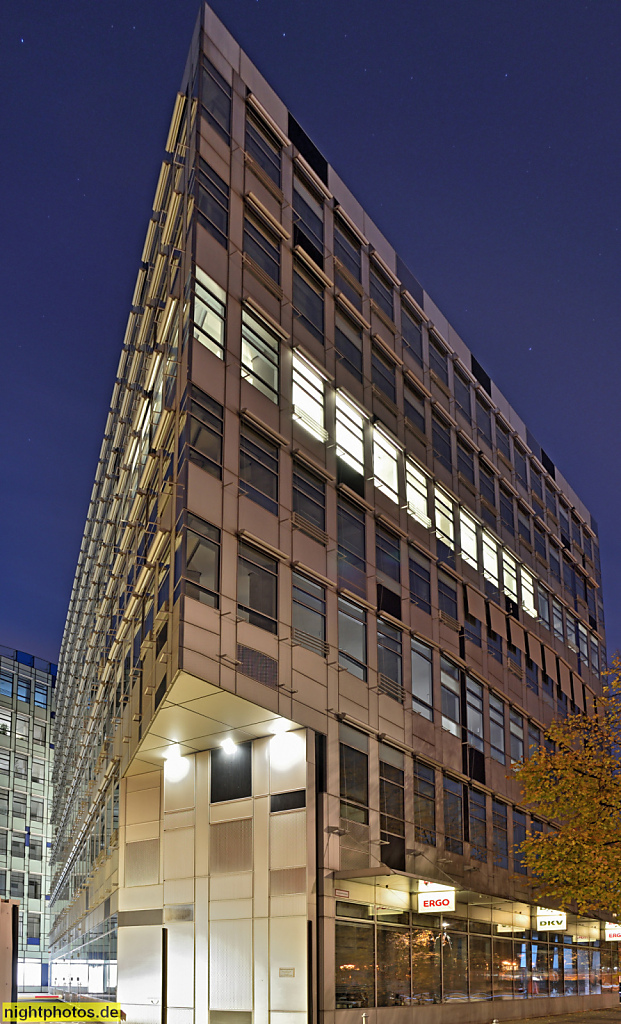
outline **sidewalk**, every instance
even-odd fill
[[[539,1017],[530,1017],[524,1018],[524,1020],[536,1024],[621,1024],[621,1002],[618,1006],[602,1009],[555,1015],[551,1015]]]

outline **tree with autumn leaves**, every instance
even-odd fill
[[[621,657],[615,657],[608,687],[586,714],[574,714],[552,723],[546,735],[556,744],[553,751],[540,746],[528,759],[514,767],[514,773],[533,812],[554,822],[554,829],[531,833],[521,846],[525,862],[532,869],[534,895],[540,901],[567,909],[575,908],[581,914],[621,915]]]

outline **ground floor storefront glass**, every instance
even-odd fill
[[[600,923],[590,922],[588,929],[571,928],[564,934],[519,930],[498,920],[491,907],[488,921],[481,920],[481,906],[476,906],[477,919],[469,917],[467,908],[462,908],[463,917],[429,917],[403,911],[395,912],[371,905],[339,902],[337,906],[336,935],[336,1009],[392,1006],[499,999],[523,999],[611,993],[618,990],[618,943],[607,943],[593,937]]]

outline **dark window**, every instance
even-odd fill
[[[272,633],[277,633],[277,598],[278,566],[277,561],[262,552],[240,542],[238,554],[238,612],[241,618]]]
[[[530,468],[530,475],[531,489],[536,496],[543,502],[543,490],[541,473],[531,461]]]
[[[561,580],[561,576],[560,553],[557,545],[550,540],[549,545],[549,562],[552,575],[559,581]]]
[[[423,433],[425,433],[425,401],[424,396],[408,383],[404,383],[404,412],[406,417]]]
[[[294,246],[299,245],[319,266],[323,268],[323,206],[321,198],[295,175],[294,182],[293,204],[294,218]]]
[[[10,888],[10,894],[11,898],[24,898],[24,876],[22,872],[11,871]]]
[[[324,305],[323,290],[320,284],[311,284],[310,279],[305,276],[296,268],[293,275],[293,299],[294,313],[312,335],[323,344],[324,322]]]
[[[443,346],[430,334],[429,341],[429,361],[430,369],[443,384],[448,385],[448,362],[447,353]]]
[[[245,147],[247,152],[279,188],[281,183],[281,146],[276,137],[252,112],[247,111]]]
[[[29,856],[31,861],[36,860],[41,862],[43,855],[43,844],[42,839],[31,836],[29,846]]]
[[[297,790],[284,793],[272,795],[270,799],[270,810],[272,813],[302,808],[306,807],[306,794],[305,790]]]
[[[465,616],[464,631],[465,639],[479,647],[482,647],[481,628],[481,622],[477,619],[467,613]]]
[[[492,802],[493,848],[494,864],[499,867],[504,868],[508,868],[508,837],[507,814],[507,806],[493,798]]]
[[[293,571],[292,578],[293,617],[294,641],[309,649],[325,657],[326,615],[326,592],[324,587],[309,578]]]
[[[0,695],[6,697],[13,697],[13,677],[11,673],[4,671],[0,671]]]
[[[186,595],[212,607],[219,607],[220,538],[220,530],[194,515],[187,513],[185,591]]]
[[[373,263],[370,268],[370,297],[377,305],[390,319],[394,319],[393,306],[393,285],[389,278]]]
[[[400,582],[400,544],[399,539],[378,525],[376,527],[376,566],[378,573],[382,573],[398,583]]]
[[[479,487],[482,497],[491,505],[496,507],[495,475],[481,460],[479,463]]]
[[[223,407],[192,384],[188,411],[191,415],[189,419],[189,459],[216,478],[221,480],[222,472]]]
[[[412,357],[419,366],[423,366],[422,337],[422,333],[420,321],[402,305],[401,312],[401,326],[404,352]]]
[[[487,444],[490,448],[492,445],[492,429],[491,410],[477,395],[476,400],[476,418],[479,435]]]
[[[444,612],[452,618],[458,620],[457,587],[454,578],[440,571],[438,573],[438,602],[440,610]]]
[[[432,442],[434,455],[443,467],[452,472],[451,432],[449,425],[434,412],[432,416]]]
[[[518,532],[521,538],[531,544],[530,516],[527,511],[518,504]]]
[[[525,675],[527,688],[536,694],[539,692],[538,677],[538,666],[530,658],[526,657],[525,660]]]
[[[354,747],[344,742],[340,742],[340,780],[341,816],[347,819],[359,822],[364,824],[368,823],[368,756],[366,752],[368,740],[365,736],[348,727],[341,727],[343,733],[359,746]]]
[[[491,693],[489,699],[490,729],[490,740],[491,756],[501,763],[505,764],[505,742],[504,719],[504,702]]]
[[[513,535],[515,534],[515,518],[513,496],[500,485],[499,492],[499,496],[500,516],[502,525]]]
[[[534,545],[536,553],[545,561],[547,561],[546,538],[546,534],[542,527],[535,521],[534,526]]]
[[[529,721],[528,728],[528,746],[529,756],[533,753],[538,750],[541,744],[541,732],[539,728]]]
[[[547,510],[553,515],[556,516],[557,511],[556,496],[556,492],[546,483],[545,493],[546,505]]]
[[[244,219],[244,235],[243,242],[244,252],[253,259],[256,264],[273,280],[278,284],[280,283],[280,240],[274,233],[256,219],[246,215]]]
[[[468,794],[469,800],[469,830],[470,854],[472,858],[482,862],[487,862],[486,816],[486,795],[476,790],[470,790]]]
[[[502,637],[489,628],[487,631],[487,650],[489,655],[501,664],[503,660],[502,643]]]
[[[37,900],[41,899],[42,885],[42,879],[40,875],[34,875],[30,874],[28,882],[28,897],[31,899]]]
[[[521,448],[516,443],[514,446],[514,462],[516,477],[519,483],[526,489],[528,488],[527,469],[527,462],[525,454]]]
[[[34,945],[38,945],[40,941],[40,915],[31,913],[27,913],[27,938],[30,943]]]
[[[270,442],[263,436],[242,423],[240,434],[240,492],[273,514],[278,515],[278,446]]]
[[[510,463],[511,460],[511,454],[510,433],[508,428],[498,419],[496,422],[496,444],[499,451]]]
[[[521,844],[526,840],[526,816],[524,813],[514,809],[513,814],[513,830],[514,852],[514,872],[525,875],[528,872],[524,860],[524,856],[520,849]]]
[[[230,145],[231,91],[231,87],[213,65],[204,56],[202,70],[202,78],[201,99],[203,115],[208,122],[225,141]]]
[[[40,823],[44,821],[44,814],[45,808],[44,801],[33,797],[31,797],[30,810],[30,820]],[[35,776],[34,765],[33,768],[33,781],[37,781],[43,784],[44,780],[44,769],[42,763],[40,766],[40,774],[38,778]]]
[[[304,520],[321,531],[325,532],[325,481],[298,463],[293,464],[293,511]]]
[[[510,708],[509,717],[510,741],[510,751],[512,763],[521,762],[524,757],[524,719],[519,713]]]
[[[458,439],[457,444],[457,460],[458,472],[468,481],[474,485],[475,481],[474,460],[474,455],[473,451]]]
[[[12,833],[12,839],[11,850],[13,858],[19,858],[23,860],[25,851],[25,835],[22,833]]]
[[[380,827],[383,844],[381,848],[381,858],[383,863],[397,870],[405,871],[404,771],[396,765],[382,759],[383,750],[392,761],[403,762],[403,754],[380,745]]]
[[[432,846],[436,846],[435,797],[435,773],[433,769],[415,759],[413,780],[414,786],[414,813],[415,835],[416,841]]]
[[[221,747],[214,747],[211,751],[210,757],[211,779],[211,803],[223,802],[252,796],[252,743],[244,743],[236,745],[234,750],[229,752]]]
[[[461,783],[445,775],[443,779],[444,787],[444,817],[445,849],[449,852],[463,855],[463,787]]]
[[[388,359],[380,350],[377,346],[372,346],[372,378],[373,384],[389,398],[391,402],[396,403],[395,367],[393,362]]]
[[[366,631],[366,612],[359,606],[341,597],[338,603],[339,664],[354,675],[363,680],[367,678]]]
[[[428,559],[411,549],[409,556],[409,574],[410,600],[428,614],[431,613],[430,563]]]
[[[362,368],[363,364],[362,345],[362,332],[354,323],[337,312],[335,323],[335,346],[337,359],[358,381],[362,381]]]
[[[395,688],[390,687],[384,692],[403,703],[402,680],[402,635],[400,631],[382,619],[378,619],[377,624],[378,656],[378,673],[388,679],[395,684]]]
[[[366,598],[366,560],[365,537],[365,518],[364,513],[348,502],[339,499],[337,512],[338,558],[338,574],[339,584],[353,590]]]
[[[199,215],[199,221],[213,237],[225,247],[227,247],[229,203],[229,187],[219,176],[200,156],[197,178],[197,204]]]
[[[334,254],[358,282],[361,278],[361,248],[359,240],[342,221],[336,220],[334,230]]]
[[[413,710],[429,720],[433,720],[433,688],[432,649],[412,637],[411,644],[412,703]]]
[[[471,392],[469,380],[465,377],[455,367],[454,374],[454,389],[456,406],[459,411],[466,419],[469,423],[471,420]]]

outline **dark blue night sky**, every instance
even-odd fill
[[[621,133],[619,125],[621,10],[618,0],[467,0],[433,0],[214,0],[213,7],[437,303],[600,523],[609,652],[621,645],[619,388],[621,301]],[[0,643],[56,661],[112,386],[170,117],[198,9],[197,0],[63,0],[57,4],[21,0],[0,10],[0,50],[3,240],[0,337],[3,377],[0,410]]]

